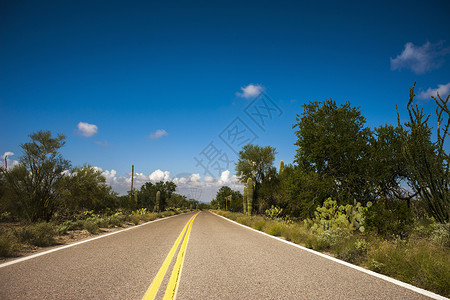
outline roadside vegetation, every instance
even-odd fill
[[[274,165],[276,149],[270,146],[245,145],[240,152],[235,174],[245,186],[242,193],[225,187],[218,192],[210,207],[217,213],[248,226],[319,251],[323,251],[341,259],[449,297],[450,293],[450,182],[448,146],[446,139],[450,125],[448,103],[449,97],[442,99],[438,93],[434,98],[435,113],[427,115],[414,101],[414,90],[413,86],[406,108],[409,117],[406,122],[401,122],[399,108],[395,125],[388,124],[372,129],[365,125],[366,120],[361,114],[359,107],[352,107],[349,102],[339,105],[331,100],[310,102],[303,105],[303,112],[299,114],[293,127],[297,140],[295,144],[298,148],[292,164],[286,165],[281,161],[278,170]]]
[[[18,164],[14,166],[7,166],[7,156],[4,166],[0,167],[0,257],[16,256],[26,248],[37,246],[42,247],[58,244],[68,236],[97,234],[109,228],[136,225],[143,222],[177,214],[194,209],[201,209],[207,207],[197,201],[175,193],[176,185],[172,182],[145,183],[140,189],[131,189],[128,195],[118,196],[106,182],[105,178],[97,168],[87,165],[80,167],[72,167],[70,162],[60,155],[60,148],[64,146],[65,137],[60,134],[53,138],[50,131],[39,131],[29,135],[30,141],[21,145],[22,155]]]

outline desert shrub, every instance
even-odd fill
[[[253,228],[260,231],[265,227],[266,223],[266,221],[262,219],[258,220],[255,220],[252,225],[252,229]]]
[[[100,228],[96,219],[92,218],[89,218],[84,221],[83,228],[87,230],[89,233],[94,234],[98,234],[100,230]]]
[[[365,213],[365,221],[366,229],[371,232],[375,232],[379,235],[385,237],[394,237],[399,236],[403,238],[409,235],[412,229],[412,226],[414,222],[414,217],[406,202],[402,201],[394,201],[387,203],[379,202],[371,206]]]
[[[450,250],[442,246],[431,243],[425,240],[405,241],[397,241],[394,242],[384,241],[373,246],[368,253],[368,261],[367,266],[372,270],[424,288],[438,293],[447,297],[450,296],[450,283],[448,280],[450,277],[450,261],[448,258],[450,254]]]
[[[443,224],[439,223],[436,223],[432,225],[433,232],[432,230],[430,237],[432,241],[445,247],[450,248],[450,223]]]
[[[14,256],[17,251],[19,248],[19,246],[17,238],[11,230],[0,228],[0,257],[5,257]]]
[[[50,246],[56,244],[55,237],[58,231],[57,226],[51,223],[43,222],[28,225],[18,230],[17,234],[21,242],[26,243],[37,246]]]
[[[139,215],[131,215],[131,221],[134,225],[138,225],[139,224],[141,220],[141,216]]]
[[[276,236],[281,236],[281,234],[283,230],[284,224],[280,222],[267,222],[264,228],[264,232],[265,232],[268,234]]]
[[[288,240],[298,244],[304,244],[305,242],[308,238],[310,234],[309,231],[303,224],[299,223],[293,223],[288,225],[287,225],[283,228],[282,232],[282,236],[283,236]]]

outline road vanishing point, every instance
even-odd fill
[[[154,221],[88,240],[60,247],[34,255],[10,261],[0,265],[0,299],[194,299],[434,299],[447,299],[440,296],[343,262],[243,226],[209,212],[204,211],[184,214]]]

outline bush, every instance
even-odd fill
[[[395,201],[387,203],[379,202],[369,208],[365,213],[365,219],[366,229],[370,232],[374,232],[381,236],[390,238],[398,236],[402,238],[407,237],[411,231],[414,220],[413,215],[406,202],[402,201]]]
[[[281,234],[283,230],[284,224],[280,222],[267,222],[265,227],[264,230],[266,233],[272,235],[277,236],[281,236]]]
[[[45,222],[37,223],[23,227],[24,228],[19,229],[17,233],[20,241],[26,243],[37,246],[50,246],[56,244],[54,237],[57,235],[58,229],[54,224]]]
[[[14,256],[18,249],[19,249],[19,245],[17,239],[17,238],[11,231],[3,229],[0,228],[0,257],[5,257]]]
[[[94,218],[90,218],[86,220],[85,219],[83,227],[90,233],[93,234],[98,234],[100,230],[99,226],[95,219]]]
[[[432,244],[423,239],[416,241],[398,241],[392,242],[384,241],[372,247],[368,254],[368,262],[367,266],[372,270],[424,288],[438,293],[447,297],[450,297],[450,283],[448,280],[450,277],[450,261],[448,258],[450,254],[449,249],[439,245]]]

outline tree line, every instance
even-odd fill
[[[120,209],[130,211],[145,208],[149,211],[162,211],[167,209],[184,208],[196,208],[200,206],[200,202],[175,193],[176,184],[168,181],[155,183],[147,182],[139,189],[130,190],[129,195],[120,196],[106,183],[106,179],[98,169],[88,165],[80,167],[72,167],[71,162],[61,156],[60,149],[65,145],[65,135],[59,134],[54,138],[50,131],[40,130],[29,135],[30,141],[20,145],[22,152],[18,165],[8,169],[7,160],[5,156],[5,166],[0,168],[0,214],[8,214],[10,218],[31,222],[71,219],[85,211],[92,211],[96,213],[111,213]]]
[[[444,145],[450,124],[448,104],[449,96],[445,100],[438,94],[433,98],[436,110],[434,116],[426,114],[414,101],[414,85],[410,91],[409,100],[407,104],[408,120],[402,124],[397,108],[397,125],[386,124],[372,129],[366,126],[366,118],[362,115],[359,107],[353,107],[349,102],[339,105],[334,100],[310,101],[302,106],[303,112],[297,115],[296,122],[293,126],[297,139],[295,143],[297,147],[293,164],[285,165],[282,160],[278,171],[274,164],[276,149],[270,146],[246,145],[240,151],[235,173],[243,184],[251,179],[254,189],[251,201],[254,213],[263,214],[272,207],[280,208],[286,217],[300,219],[314,218],[318,207],[322,207],[327,200],[332,199],[338,205],[355,205],[359,203],[370,206],[365,215],[367,225],[381,233],[401,234],[414,219],[427,217],[441,223],[448,223],[450,211],[449,190],[449,157]],[[223,188],[218,193],[214,203],[223,209],[226,196],[237,193],[236,198],[247,200],[239,193]],[[245,212],[246,203],[231,205],[231,210]],[[429,124],[432,116],[438,121],[435,127]]]

